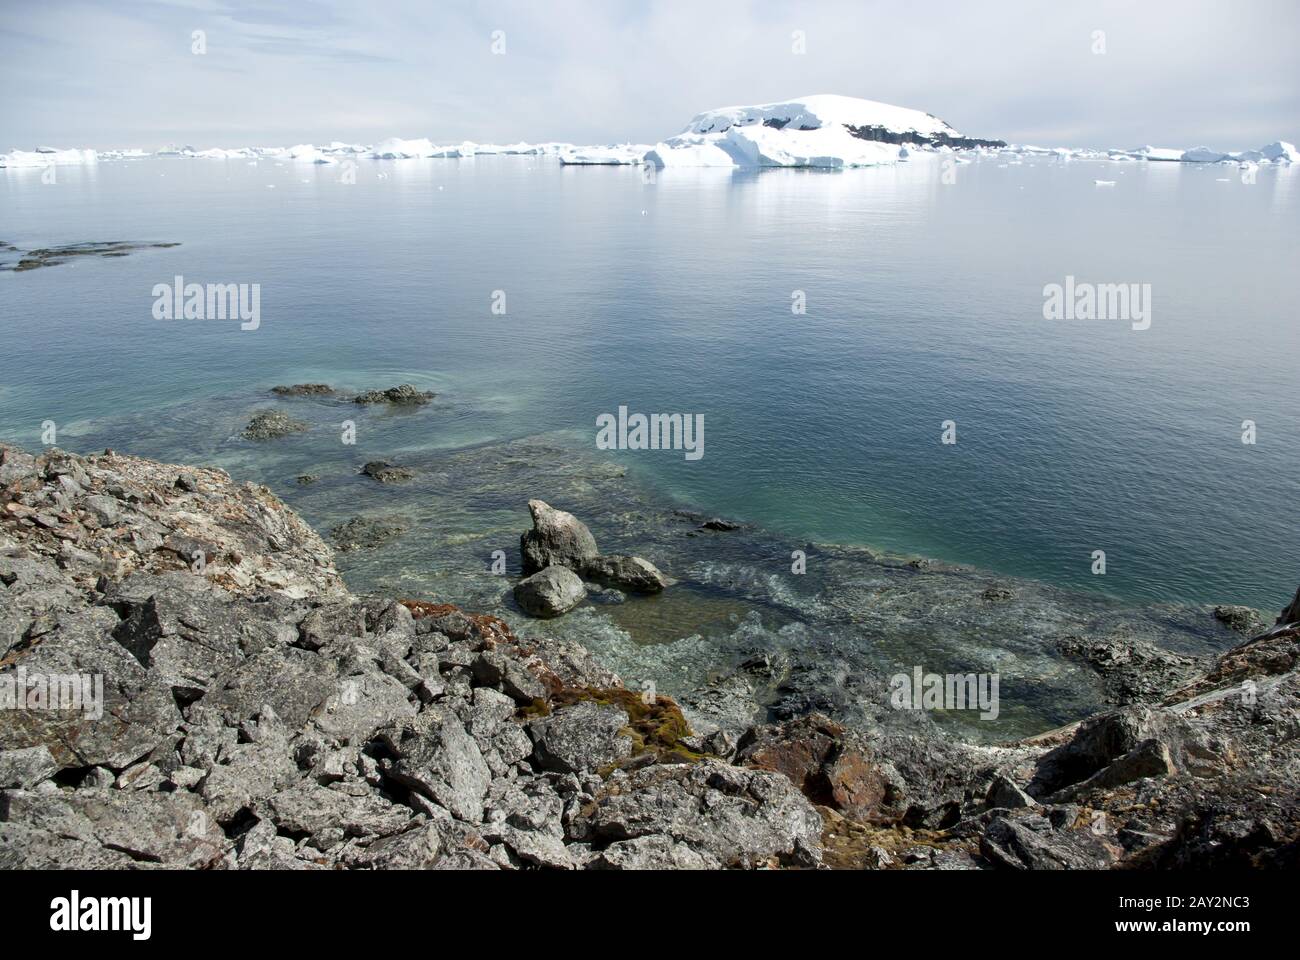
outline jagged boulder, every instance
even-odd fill
[[[571,514],[554,508],[540,500],[530,500],[528,505],[534,526],[520,537],[524,572],[529,573],[554,565],[580,571],[599,554],[595,540],[587,526]]]
[[[725,867],[751,867],[763,865],[816,866],[821,860],[822,817],[787,778],[777,773],[731,766],[713,760],[694,764],[655,766],[611,779],[611,784],[595,801],[595,808],[586,817],[594,845],[599,849],[619,842],[656,837],[659,850],[674,850],[678,843]]]
[[[548,717],[531,723],[529,731],[534,743],[534,754],[541,769],[564,773],[590,772],[615,765],[631,756],[634,741],[626,732],[630,718],[624,710],[616,706],[587,701],[561,708]]]

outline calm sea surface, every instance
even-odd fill
[[[1253,185],[1226,166],[981,161],[958,167],[950,185],[935,160],[840,173],[665,171],[648,184],[636,168],[563,168],[546,158],[358,162],[356,184],[340,183],[338,166],[159,159],[58,169],[56,184],[42,184],[39,171],[0,170],[0,239],[24,248],[93,240],[180,241],[179,247],[0,276],[0,439],[38,449],[44,420],[57,424],[59,445],[81,451],[89,443],[162,458],[199,458],[298,498],[292,477],[305,466],[236,436],[249,410],[273,405],[270,385],[318,380],[356,389],[410,382],[440,394],[433,411],[365,419],[351,459],[405,456],[539,434],[560,435],[594,452],[596,416],[618,410],[704,414],[706,455],[692,463],[675,451],[610,454],[659,495],[802,541],[853,543],[934,557],[1135,601],[1236,602],[1276,611],[1300,581],[1300,386],[1296,283],[1300,169],[1262,169]],[[235,321],[154,320],[152,287],[179,274],[189,282],[260,283],[261,328],[242,332]],[[1045,321],[1042,288],[1071,276],[1082,282],[1151,284],[1151,329],[1135,332],[1127,321]],[[1091,574],[1093,550],[1106,551],[1106,576]],[[1257,443],[1242,444],[1243,420],[1257,424]],[[939,442],[947,420],[956,422],[957,444]],[[333,424],[314,442],[338,447]],[[505,315],[492,312],[495,291],[504,291]],[[798,290],[807,312],[791,311]]]

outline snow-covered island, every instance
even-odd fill
[[[657,144],[645,156],[645,161],[658,167],[805,167],[838,168],[893,163],[908,156],[908,146],[956,149],[998,149],[1007,146],[1004,141],[969,138],[929,113],[868,100],[836,95],[815,95],[784,102],[720,108],[696,115],[683,132]]]
[[[740,169],[787,167],[838,169],[899,163],[917,155],[952,154],[956,163],[992,156],[1014,164],[1033,157],[1059,161],[1164,162],[1281,165],[1300,162],[1300,153],[1292,143],[1278,140],[1252,151],[1226,152],[1207,147],[1111,149],[1030,146],[966,136],[930,113],[870,100],[829,93],[772,103],[718,108],[697,114],[680,133],[654,144],[577,145],[565,142],[484,144],[469,141],[440,145],[427,138],[388,138],[372,146],[335,141],[323,146],[207,148],[169,146],[156,151],[153,156],[225,161],[330,164],[346,160],[383,160],[467,159],[489,155],[518,155],[555,158],[565,166],[603,166],[706,167]],[[152,155],[140,149],[103,151],[41,147],[34,151],[16,150],[0,155],[0,168],[32,168],[137,159]]]

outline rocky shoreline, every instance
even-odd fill
[[[84,457],[49,449],[37,457],[0,445],[0,694],[53,677],[90,677],[102,682],[101,716],[32,699],[0,709],[0,868],[525,868],[596,869],[756,867],[954,869],[1284,867],[1300,861],[1300,599],[1269,629],[1225,608],[1251,635],[1221,654],[1182,652],[1105,637],[1076,637],[1070,654],[1095,674],[1114,709],[1038,736],[999,744],[966,743],[926,721],[852,724],[791,702],[775,710],[755,692],[788,681],[791,665],[760,651],[676,699],[621,679],[573,638],[521,634],[500,618],[464,611],[433,596],[361,597],[347,590],[325,542],[266,488],[234,483],[222,470],[168,465],[113,453]],[[651,562],[626,554],[602,556],[543,502],[523,540],[523,568],[654,587],[670,583]]]

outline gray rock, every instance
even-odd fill
[[[414,720],[380,732],[380,737],[394,758],[385,760],[382,766],[386,774],[396,782],[444,807],[461,820],[476,823],[482,819],[484,797],[491,779],[491,774],[475,742],[452,712],[434,705],[429,707]]]
[[[25,824],[9,822],[0,824],[0,870],[87,870],[132,869],[138,866],[138,862],[126,853],[101,846],[97,841],[68,837],[54,831],[31,827]]]
[[[47,687],[57,678],[69,678],[85,694],[81,710],[49,709],[6,710],[0,728],[0,750],[44,745],[62,767],[87,767],[101,765],[121,770],[150,752],[178,727],[182,719],[171,689],[152,675],[126,649],[112,639],[112,629],[118,618],[104,608],[91,608],[79,616],[61,615],[57,626],[19,659],[31,683],[37,677],[41,686]],[[102,680],[102,716],[97,701],[96,688]]]
[[[989,808],[1005,808],[1009,809],[1026,808],[1037,806],[1037,802],[1005,775],[999,774],[993,780],[986,796],[986,803]]]
[[[531,573],[555,564],[579,571],[598,556],[597,545],[589,529],[572,514],[553,508],[542,500],[529,500],[528,505],[534,526],[520,538],[524,573]]]
[[[22,749],[0,751],[0,789],[10,789],[15,788],[27,790],[48,779],[60,768],[44,744]]]
[[[602,555],[586,562],[582,568],[582,575],[606,586],[634,593],[653,594],[661,592],[673,582],[658,570],[652,563],[639,557],[624,555]]]
[[[494,650],[485,650],[471,661],[470,666],[475,682],[482,685],[498,688],[520,704],[529,704],[546,696],[547,691],[544,684],[516,659]]]
[[[354,796],[344,790],[325,787],[307,780],[256,803],[255,812],[262,814],[279,828],[292,834],[315,835],[332,828],[339,828],[345,837],[382,837],[397,833],[407,828],[413,816],[412,811],[365,790]]]
[[[514,596],[521,609],[530,616],[545,618],[560,616],[578,606],[586,596],[585,586],[577,574],[562,566],[551,565],[519,582],[514,589]]]
[[[588,818],[595,846],[659,835],[682,844],[724,866],[794,865],[809,867],[820,864],[822,819],[810,802],[783,775],[707,761],[690,765],[656,766],[630,774],[617,790],[598,797],[595,809]]]
[[[609,870],[718,869],[722,866],[714,857],[696,850],[686,843],[676,841],[665,835],[650,835],[614,842],[602,849],[591,854],[583,866],[589,869]]]
[[[1050,817],[1031,811],[1017,811],[1024,816],[1003,816],[992,821],[980,840],[980,854],[994,866],[1020,870],[1103,869],[1112,865],[1117,858],[1118,851],[1086,826],[1071,822],[1053,823]]]
[[[534,755],[541,769],[564,773],[595,771],[614,765],[630,757],[634,745],[631,737],[622,732],[629,724],[628,714],[619,707],[585,701],[556,710],[551,716],[529,724],[529,732],[535,744]]]
[[[0,796],[0,823],[6,824],[2,834],[13,824],[125,853],[133,861],[188,867],[214,866],[232,847],[203,801],[191,793],[155,793],[112,790],[83,790],[53,796],[30,791],[8,791]],[[37,847],[29,853],[20,848],[14,855],[24,867],[41,860],[48,850],[48,836],[28,834]]]
[[[292,647],[279,647],[264,651],[219,674],[211,683],[206,694],[188,712],[191,721],[210,715],[232,725],[259,715],[268,707],[292,730],[300,728],[312,717],[323,709],[328,698],[342,696],[337,664],[316,653]]]
[[[378,838],[361,846],[354,847],[335,858],[345,866],[355,869],[394,870],[421,870],[435,867],[443,851],[442,834],[434,824],[417,824],[399,833]]]

